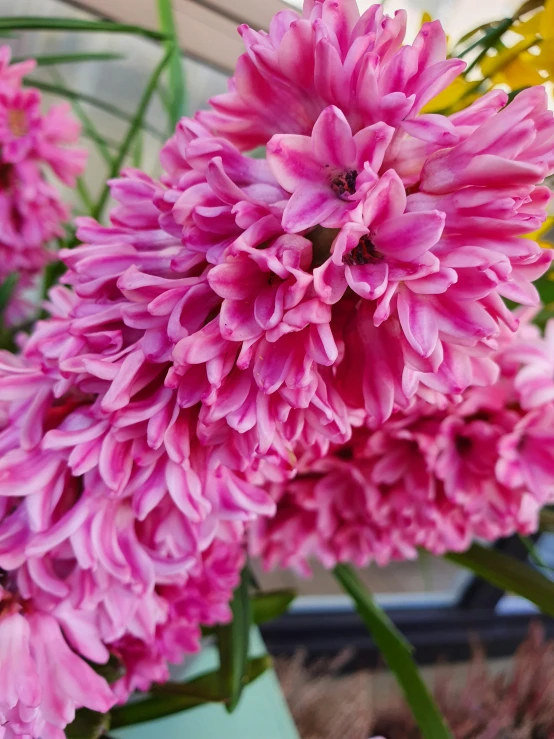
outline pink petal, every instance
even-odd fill
[[[313,186],[307,185],[295,191],[287,203],[283,215],[282,223],[284,230],[288,233],[299,233],[317,225],[336,212],[342,203],[329,186]]]
[[[322,265],[313,270],[314,283],[313,281],[315,291],[322,301],[331,305],[337,303],[342,297],[346,291],[347,285],[344,266],[342,264],[338,265],[330,258]]]
[[[406,206],[406,193],[404,184],[396,172],[391,169],[384,173],[376,185],[367,195],[364,201],[363,210],[363,220],[365,224],[373,229],[377,228],[381,224],[397,217],[404,213]]]
[[[378,122],[361,130],[355,134],[354,139],[357,151],[356,156],[356,161],[358,172],[362,169],[366,161],[374,172],[378,172],[382,165],[385,154],[394,134],[394,128],[382,122]]]
[[[276,134],[267,145],[267,161],[275,177],[281,186],[289,192],[293,192],[303,185],[310,182],[317,182],[321,180],[323,163],[316,160],[312,150],[312,142],[310,137],[304,136],[284,134]]]
[[[419,257],[438,242],[443,231],[446,216],[443,212],[435,211],[412,213],[406,213],[394,219],[389,220],[376,228],[372,234],[372,240],[379,251],[400,261],[410,261]]]
[[[312,131],[313,153],[316,160],[323,166],[329,166],[339,169],[351,169],[354,164],[356,155],[356,146],[353,139],[351,129],[343,113],[336,106],[330,106],[323,111],[316,122]]]
[[[356,266],[346,266],[345,270],[346,280],[351,289],[361,297],[370,300],[376,299],[383,295],[388,285],[388,276],[389,270],[388,265],[384,262],[380,262],[375,265],[371,264]]]
[[[425,298],[417,296],[407,289],[402,289],[398,294],[397,306],[401,325],[405,335],[413,349],[424,358],[429,357],[434,351],[438,338],[438,327],[433,308]]]

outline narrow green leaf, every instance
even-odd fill
[[[86,708],[82,708],[76,711],[74,720],[65,729],[65,736],[69,739],[98,739],[104,735],[110,728],[110,714],[104,714],[96,712]]]
[[[115,655],[111,654],[110,655],[108,662],[104,664],[100,664],[89,662],[88,663],[94,671],[106,680],[110,684],[114,683],[125,675],[126,670],[124,665]]]
[[[139,131],[136,137],[132,153],[132,160],[134,168],[140,169],[142,165],[143,154],[144,146],[144,137],[142,131]]]
[[[48,294],[51,288],[57,283],[59,279],[66,271],[66,267],[64,263],[60,261],[53,261],[48,264],[44,270],[43,276],[42,295],[42,299],[44,300],[48,298]],[[43,309],[40,314],[40,318],[45,318],[49,314]]]
[[[257,625],[273,620],[286,613],[290,605],[295,599],[297,594],[293,589],[254,593],[251,597],[252,621]]]
[[[150,104],[151,99],[157,87],[160,76],[171,58],[171,54],[168,50],[155,69],[142,95],[134,117],[125,136],[118,153],[112,163],[110,174],[110,179],[119,175],[120,170],[124,163],[139,132],[143,126],[143,120]],[[109,187],[106,182],[98,201],[90,214],[95,218],[100,219],[104,208],[109,197]]]
[[[474,36],[478,33],[485,32],[490,28],[491,24],[492,23],[488,22],[478,26],[467,32],[457,41],[455,47],[456,47],[470,40]],[[458,53],[452,53],[452,56],[458,56]]]
[[[76,189],[83,205],[88,212],[93,208],[93,204],[91,196],[87,186],[83,178],[79,176],[76,181]]]
[[[186,89],[182,56],[177,35],[171,0],[157,0],[159,22],[161,30],[168,39],[165,43],[166,48],[170,56],[168,68],[170,130],[173,131],[181,118],[185,115],[186,105]]]
[[[111,710],[111,728],[115,729],[151,721],[195,708],[204,704],[205,700],[191,696],[185,696],[161,695],[121,706],[117,706]]]
[[[124,55],[114,53],[100,52],[85,52],[81,53],[74,53],[50,55],[38,55],[33,57],[38,66],[47,66],[79,63],[93,61],[97,62],[102,61],[110,61],[123,59]],[[13,63],[25,61],[28,57],[14,57]]]
[[[6,278],[0,286],[0,314],[2,314],[6,308],[16,287],[19,280],[19,276],[17,272],[11,272]],[[1,323],[1,316],[0,321]]]
[[[111,167],[113,160],[109,150],[109,144],[105,138],[101,135],[90,117],[83,108],[81,104],[78,100],[73,100],[72,104],[74,112],[81,122],[83,127],[83,134],[90,138],[96,145],[99,153],[108,167]],[[56,70],[51,70],[51,74],[56,84],[63,86],[64,82],[62,75]],[[89,213],[94,204],[90,203],[88,207]]]
[[[493,47],[506,31],[509,30],[513,23],[513,18],[506,18],[499,22],[496,26],[491,28],[483,37],[459,54],[460,58],[479,46],[483,47],[480,52],[467,67],[464,72],[465,76],[476,66],[477,66],[486,55],[489,49]]]
[[[200,676],[186,683],[170,682],[153,686],[151,692],[156,695],[163,695],[186,696],[202,699],[206,702],[224,702],[229,699],[221,691],[221,677],[219,672],[212,672]],[[244,686],[249,685],[273,665],[270,657],[267,655],[252,659],[247,662],[242,682]]]
[[[498,551],[493,549],[488,549],[478,544],[474,544],[467,552],[445,555],[447,559],[470,570],[474,573],[502,590],[522,596],[538,606],[540,610],[549,615],[554,617],[554,584],[542,574],[528,565]]]
[[[115,117],[128,122],[133,121],[133,116],[117,107],[90,95],[79,92],[66,87],[34,79],[25,79],[24,84],[29,87],[34,87],[44,92],[62,97],[73,102],[76,101],[88,104],[106,112]],[[162,141],[166,140],[166,134],[148,123],[144,121],[143,128],[150,132]]]
[[[224,703],[230,699],[222,690],[222,685],[219,671],[214,671],[200,676],[186,683],[175,683],[171,682],[152,688],[153,696],[141,701],[112,709],[111,714],[111,728],[119,728],[157,719],[194,708],[207,703]],[[271,666],[271,661],[268,656],[252,659],[247,663],[243,681],[243,686],[251,684]]]
[[[242,690],[248,657],[250,629],[252,622],[252,618],[248,588],[248,573],[246,569],[242,572],[240,585],[235,591],[231,605],[233,617],[232,622],[224,626],[218,627],[216,632],[220,659],[221,683],[223,693],[229,697],[226,707],[229,713],[233,712],[238,704]]]
[[[518,9],[514,15],[514,19],[519,19],[523,15],[544,5],[546,0],[526,0]]]
[[[547,532],[554,532],[554,510],[546,508],[541,511],[540,516],[540,530]]]
[[[424,739],[452,739],[452,735],[434,700],[422,679],[412,655],[412,647],[385,614],[375,603],[371,596],[353,569],[347,565],[340,565],[335,568],[335,575],[339,583],[352,598],[360,615],[368,628],[372,637],[403,691]]]
[[[554,571],[542,558],[532,538],[521,535],[517,535],[519,539],[528,552],[530,559],[534,566],[546,572],[554,573]]]
[[[156,40],[165,40],[166,36],[162,33],[135,25],[118,23],[110,21],[55,17],[12,16],[0,18],[0,31],[21,30],[21,31],[38,30],[88,32],[119,33],[137,35]]]

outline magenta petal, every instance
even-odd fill
[[[231,341],[243,341],[251,339],[261,335],[262,329],[255,319],[253,303],[244,301],[224,301],[221,307],[220,314],[220,324],[221,334],[224,339]]]
[[[314,289],[323,302],[330,304],[335,304],[340,300],[346,291],[347,285],[344,266],[341,264],[336,264],[332,259],[328,259],[325,263],[313,270],[314,285]]]
[[[340,201],[330,187],[319,187],[306,185],[293,193],[285,208],[282,221],[283,227],[287,233],[299,233],[315,226],[333,214],[340,205]]]
[[[460,135],[449,119],[442,115],[434,114],[425,114],[412,119],[408,119],[402,122],[402,128],[410,135],[423,141],[433,143],[440,147],[447,147],[456,145],[460,139]]]
[[[444,228],[446,215],[439,211],[430,211],[428,212],[406,213],[394,219],[389,220],[376,228],[372,235],[373,242],[379,251],[401,261],[410,261],[419,257],[438,242]]]
[[[376,299],[383,295],[388,285],[388,266],[384,261],[376,264],[370,264],[358,266],[346,266],[345,271],[346,279],[351,289],[361,297],[370,300]]]
[[[342,170],[350,169],[354,164],[356,153],[356,146],[353,139],[351,129],[343,113],[336,106],[330,106],[323,111],[316,122],[312,131],[313,153],[316,160],[323,166],[327,165]]]
[[[312,142],[310,137],[288,134],[274,136],[267,145],[267,161],[276,179],[285,190],[292,193],[299,187],[307,183],[320,181],[321,177],[321,171],[324,163],[316,160],[312,151]]]
[[[374,188],[369,192],[364,201],[363,206],[363,220],[366,225],[374,230],[381,224],[402,215],[405,211],[407,198],[404,184],[397,173],[391,169],[386,172],[380,179]]]
[[[367,162],[373,171],[378,172],[381,167],[387,148],[391,141],[394,134],[394,128],[382,122],[378,122],[371,126],[365,128],[355,134],[354,139],[357,151],[356,158],[356,163],[358,171],[362,170],[364,164]]]
[[[433,308],[425,298],[417,296],[407,289],[399,290],[397,305],[400,321],[405,335],[413,349],[424,358],[429,357],[434,351],[438,338],[438,328]]]

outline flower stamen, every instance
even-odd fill
[[[352,266],[360,266],[368,264],[376,264],[383,259],[383,255],[375,248],[368,235],[363,235],[357,246],[343,256],[342,260],[345,265]]]
[[[8,127],[14,136],[20,138],[28,134],[29,128],[26,115],[24,111],[19,109],[10,109],[7,114]]]
[[[356,191],[356,182],[358,174],[357,170],[349,170],[337,176],[332,180],[331,185],[332,190],[340,197],[346,194],[353,195]]]

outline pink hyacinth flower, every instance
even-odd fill
[[[383,123],[377,123],[361,130],[353,136],[350,126],[342,111],[331,105],[323,111],[314,125],[311,137],[287,134],[275,135],[267,145],[268,162],[279,184],[291,194],[284,211],[282,220],[283,228],[289,233],[298,233],[317,225],[330,228],[340,227],[351,210],[355,208],[363,193],[375,182],[387,148],[395,130]]]

